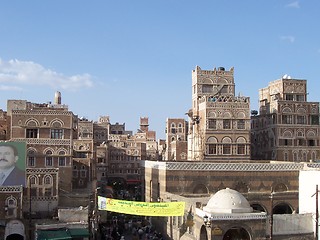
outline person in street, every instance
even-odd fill
[[[12,145],[0,145],[0,186],[9,186],[24,185],[25,183],[25,171],[24,171],[17,167],[16,163],[17,163],[19,158],[18,151],[16,147]]]

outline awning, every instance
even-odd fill
[[[89,237],[90,235],[89,230],[85,228],[79,228],[69,229],[65,228],[67,229],[45,230],[38,230],[37,233],[37,240],[58,240],[69,239],[85,237]]]
[[[89,230],[84,228],[77,228],[73,229],[69,229],[69,232],[72,237],[89,237],[90,235]]]
[[[59,240],[68,239],[72,239],[72,238],[68,230],[66,229],[62,230],[38,230],[37,233],[37,240]]]

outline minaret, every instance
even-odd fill
[[[56,91],[55,94],[55,99],[54,103],[57,105],[61,105],[61,93],[58,91]]]

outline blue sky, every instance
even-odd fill
[[[0,108],[6,110],[6,99],[22,99],[39,103],[53,101],[55,91],[62,92],[62,103],[68,105],[70,110],[79,115],[95,121],[102,115],[109,115],[112,123],[126,123],[127,130],[137,131],[140,117],[149,116],[149,129],[157,131],[157,138],[164,138],[165,122],[167,118],[184,118],[191,105],[191,72],[197,65],[207,70],[222,66],[227,69],[235,67],[236,94],[240,93],[251,98],[251,109],[258,109],[258,90],[267,86],[269,82],[278,79],[286,73],[293,78],[308,80],[309,101],[319,101],[320,55],[320,1],[316,0],[201,0],[197,1],[185,0],[94,0],[90,1],[68,0],[45,1],[41,0],[20,1],[16,0],[0,1]]]

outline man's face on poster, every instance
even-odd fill
[[[0,146],[0,169],[6,169],[12,167],[18,160],[18,156],[15,156],[15,154],[13,148],[10,146]]]

